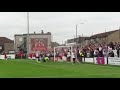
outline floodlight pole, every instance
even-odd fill
[[[76,46],[77,44],[77,37],[78,31],[77,33],[78,25],[76,23]],[[79,24],[83,24],[85,23],[81,23]],[[81,43],[81,42],[80,41],[80,43]]]
[[[77,23],[76,25],[76,46],[77,44]]]
[[[120,38],[120,26],[119,28],[119,40]]]
[[[54,62],[55,60],[55,46],[54,48]]]
[[[105,43],[107,41],[106,30],[105,28]]]
[[[29,12],[27,12],[27,55],[29,59]]]

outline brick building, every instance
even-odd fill
[[[20,50],[27,51],[28,51],[28,48],[30,52],[37,50],[41,50],[47,48],[51,48],[51,41],[52,43],[51,33],[50,32],[44,33],[42,29],[41,33],[37,33],[33,32],[35,33],[30,33],[29,36],[29,41],[28,39],[28,35],[26,34],[17,34],[14,36],[15,40],[15,50],[16,52]],[[38,47],[34,45],[38,45],[35,43],[40,43],[38,44],[42,46],[38,46]],[[29,47],[28,45],[29,43]]]
[[[77,42],[80,46],[89,45],[87,44],[93,43],[91,44],[98,43],[103,43],[103,42],[107,43],[107,44],[111,42],[115,43],[116,42],[120,42],[120,30],[112,30],[114,31],[110,31],[97,34],[93,35],[89,37],[80,37],[76,39],[75,37],[75,39],[71,39],[67,40],[67,43]]]
[[[102,43],[103,42],[107,43],[114,42],[112,43],[119,42],[120,42],[120,30],[112,30],[114,31],[103,32],[105,33],[96,34],[90,37],[91,41],[97,43]]]
[[[14,41],[9,39],[6,37],[0,37],[0,53],[2,53],[4,51],[8,53],[9,51],[13,51],[14,49]]]

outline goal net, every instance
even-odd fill
[[[64,61],[68,61],[68,57],[69,57],[70,61],[69,59],[69,62],[72,62],[72,58],[71,55],[73,51],[73,47],[71,46],[57,46],[59,47],[54,47],[54,61],[59,61],[63,62]]]

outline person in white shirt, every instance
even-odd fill
[[[37,49],[35,53],[36,57],[36,61],[38,62],[40,52],[39,52]]]
[[[112,47],[108,46],[108,52],[111,52],[112,51]]]
[[[72,52],[72,55],[73,63],[75,63],[75,52]]]
[[[109,55],[109,53],[107,49],[103,49],[103,55],[106,59]]]
[[[100,45],[99,50],[100,51],[102,51],[102,47]]]
[[[99,53],[99,52],[96,48],[94,51],[94,57],[97,57]]]
[[[67,54],[67,61],[70,62],[71,54],[70,56],[70,51],[68,51]]]

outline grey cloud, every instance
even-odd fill
[[[106,28],[106,31],[115,30],[113,29],[118,29],[120,25],[120,12],[30,12],[30,31],[31,33],[35,31],[36,32],[41,32],[42,28],[45,32],[52,32],[53,36],[53,40],[58,42],[60,43],[65,40],[71,38],[73,38],[75,35],[75,30],[76,32],[75,25],[78,24],[78,35],[82,35],[89,36],[93,34],[104,32]],[[14,39],[14,34],[20,34],[27,33],[27,13],[25,12],[0,12],[0,30],[1,36],[6,36],[12,39]],[[83,22],[86,23],[82,25],[79,23]]]

